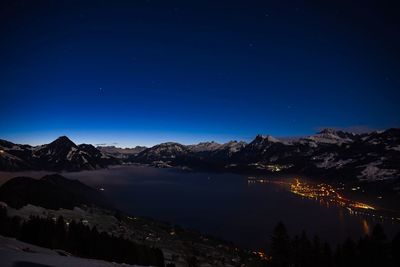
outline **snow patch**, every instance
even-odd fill
[[[321,168],[328,169],[336,166],[335,158],[336,154],[332,153],[328,153],[330,154],[324,154],[320,156],[316,157],[313,157],[313,160],[319,161],[315,163],[316,167]]]
[[[270,135],[260,135],[261,138],[270,142],[275,143],[281,142],[281,141],[277,139]]]
[[[70,161],[71,161],[77,150],[77,148],[73,147],[71,147],[71,148],[67,155],[67,160]]]
[[[400,151],[400,145],[397,146],[387,147],[387,149],[398,151]]]
[[[386,180],[395,178],[396,176],[397,171],[393,169],[382,169],[378,167],[382,162],[381,161],[377,161],[363,166],[364,168],[358,176],[359,179],[365,181],[371,181]]]

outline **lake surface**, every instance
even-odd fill
[[[376,221],[351,215],[345,208],[334,206],[328,208],[317,201],[302,198],[288,191],[285,187],[270,183],[264,184],[248,184],[246,176],[235,174],[195,173],[187,172],[176,169],[160,169],[143,166],[120,166],[102,170],[67,173],[62,174],[69,178],[77,179],[96,188],[104,188],[104,192],[115,204],[119,209],[137,216],[144,216],[198,230],[250,248],[257,249],[265,247],[276,224],[281,220],[287,227],[290,234],[299,234],[305,229],[310,238],[317,233],[322,239],[334,244],[350,236],[356,239],[371,230]],[[389,236],[400,230],[400,223],[383,222],[384,227]],[[282,177],[271,177],[275,179],[286,179]]]

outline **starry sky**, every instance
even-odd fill
[[[362,131],[400,126],[400,10],[394,1],[322,1],[220,1],[216,0],[208,1],[32,1],[4,0],[0,5],[0,138],[20,143],[39,144],[46,143],[61,135],[67,135],[77,143],[112,144],[119,146],[150,145],[166,141],[176,141],[186,144],[209,140],[221,142],[232,140],[249,140],[259,133],[281,137],[309,135],[325,127]]]

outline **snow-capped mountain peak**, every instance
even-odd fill
[[[281,141],[276,138],[270,135],[259,135],[261,134],[257,135],[254,141],[259,142],[266,142],[277,143]]]
[[[316,134],[305,138],[303,139],[314,141],[315,143],[336,144],[350,143],[352,142],[360,136],[358,134],[346,132],[329,128],[328,129],[324,129]]]
[[[222,145],[213,141],[209,142],[201,142],[197,144],[188,146],[189,150],[196,153],[197,152],[205,152],[214,151],[220,148]]]

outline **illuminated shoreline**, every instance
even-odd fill
[[[298,196],[312,200],[318,200],[323,203],[328,207],[332,204],[344,208],[352,215],[368,216],[375,219],[388,220],[395,222],[400,223],[400,219],[399,212],[381,209],[368,204],[352,200],[345,197],[337,192],[344,188],[338,188],[336,189],[331,185],[324,183],[310,183],[303,181],[296,177],[292,182],[279,180],[273,180],[264,178],[248,177],[247,180],[248,184],[260,183],[265,184],[270,183],[286,187],[290,192]]]
[[[290,191],[295,194],[304,197],[314,199],[323,199],[327,201],[333,202],[343,207],[356,209],[371,210],[376,210],[376,208],[361,202],[354,201],[347,199],[342,196],[330,185],[322,183],[318,184],[311,184],[303,182],[296,178],[294,183],[290,183]]]

